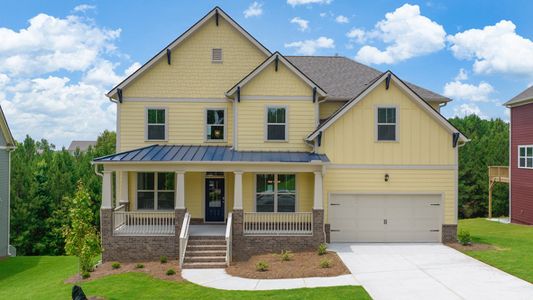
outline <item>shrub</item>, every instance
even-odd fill
[[[162,264],[167,263],[168,260],[166,256],[161,256],[160,259],[160,261]]]
[[[288,261],[292,260],[293,254],[291,251],[287,250],[282,250],[280,255],[279,255],[281,259],[281,261]]]
[[[472,241],[471,236],[469,231],[460,230],[459,234],[458,235],[458,240],[460,244],[465,246],[473,244],[472,243]]]
[[[84,279],[86,279],[90,277],[90,273],[88,272],[82,272],[81,277]]]
[[[323,243],[321,243],[318,247],[317,251],[318,255],[325,255],[327,252],[327,245]]]
[[[256,270],[260,272],[263,272],[268,271],[269,266],[266,262],[262,261],[261,261],[256,264]]]
[[[323,268],[330,268],[332,265],[332,261],[328,259],[322,259],[320,262],[320,267]]]
[[[166,275],[169,276],[171,276],[176,274],[176,271],[173,269],[169,269],[166,271]]]
[[[144,265],[142,264],[136,264],[135,268],[138,269],[143,269],[144,267]]]
[[[122,265],[118,262],[113,262],[111,266],[113,270],[114,269],[119,269],[121,266]]]

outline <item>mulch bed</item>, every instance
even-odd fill
[[[469,245],[463,245],[459,243],[447,243],[446,245],[462,252],[467,251],[476,251],[497,250],[502,250],[504,249],[499,249],[493,246],[494,245],[484,244],[480,244],[476,243]]]
[[[274,254],[267,254],[252,256],[249,260],[234,262],[225,270],[231,275],[245,278],[260,279],[304,278],[307,277],[328,277],[349,274],[351,274],[336,253],[330,252],[321,256],[314,252],[295,252],[290,261],[281,261],[280,255]],[[260,261],[266,262],[269,266],[268,271],[261,272],[256,270],[256,263]],[[331,261],[331,268],[321,268],[319,262],[325,258]]]
[[[128,263],[121,263],[121,267],[118,269],[111,269],[112,262],[108,262],[98,265],[93,272],[90,272],[91,276],[86,279],[82,279],[78,273],[64,282],[67,283],[72,283],[92,281],[93,280],[110,275],[134,272],[144,273],[156,278],[171,281],[183,281],[179,267],[179,262],[176,260],[169,260],[168,262],[163,264],[158,261]],[[177,273],[174,275],[166,275],[167,270],[172,269]],[[138,264],[143,264],[145,268],[139,269],[134,267]]]

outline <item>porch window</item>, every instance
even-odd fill
[[[209,141],[221,141],[225,139],[225,109],[208,109],[206,112],[206,139]]]
[[[533,169],[533,145],[529,145],[525,146],[519,146],[519,168],[526,168]]]
[[[287,134],[287,122],[286,113],[287,109],[284,107],[267,107],[266,140],[271,141],[284,141],[288,138],[286,136]]]
[[[147,109],[147,117],[146,140],[166,140],[166,109]]]
[[[395,107],[377,107],[377,141],[397,141],[397,111]]]
[[[256,174],[256,212],[295,212],[296,197],[295,178],[296,178],[295,174]]]
[[[174,208],[174,202],[175,184],[174,173],[138,173],[137,178],[137,209],[142,210],[170,210]]]

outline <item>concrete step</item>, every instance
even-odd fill
[[[189,245],[226,245],[226,241],[224,240],[203,239],[195,239],[191,240],[189,239],[187,243]]]
[[[204,251],[221,250],[225,251],[227,248],[225,244],[223,245],[192,245],[188,244],[187,247],[186,252],[193,251]]]
[[[196,250],[194,251],[187,251],[186,253],[186,257],[204,256],[208,256],[212,257],[219,256],[225,257],[226,255],[226,250]]]
[[[200,262],[195,262],[193,263],[184,263],[182,269],[192,269],[211,268],[226,268],[226,263],[220,263]]]
[[[205,236],[201,235],[197,236],[190,235],[189,238],[189,240],[224,240],[225,242],[225,236]]]
[[[226,256],[193,256],[193,257],[185,255],[184,262],[191,263],[201,262],[210,263],[225,263]]]

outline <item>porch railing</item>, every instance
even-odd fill
[[[229,213],[227,218],[227,222],[225,235],[226,245],[226,262],[227,266],[229,266],[231,262],[232,253],[232,213]]]
[[[190,220],[191,218],[189,213],[186,213],[183,221],[179,238],[179,263],[180,267],[182,267],[185,255],[185,253],[187,246],[189,235],[189,230]]]
[[[151,235],[158,236],[175,235],[175,211],[166,212],[154,211],[156,212],[133,211],[125,211],[117,207],[114,212],[114,235],[131,236],[136,236]]]
[[[244,213],[243,218],[243,231],[244,235],[313,235],[313,214],[310,212],[296,212],[294,213]]]

